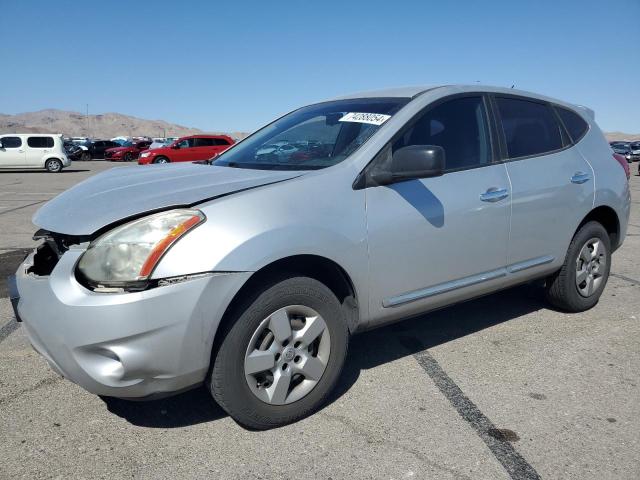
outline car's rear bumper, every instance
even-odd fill
[[[214,334],[224,311],[236,292],[248,277],[249,273],[208,274],[177,283],[134,293],[96,293],[85,288],[75,280],[74,267],[83,250],[70,250],[63,255],[50,276],[43,277],[25,272],[33,262],[33,254],[27,257],[16,273],[14,294],[17,314],[22,319],[25,330],[33,346],[50,364],[55,371],[95,394],[125,398],[144,397],[182,390],[203,381],[208,370]]]

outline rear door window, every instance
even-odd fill
[[[22,141],[20,137],[15,137],[10,136],[6,137],[2,137],[1,139],[3,147],[4,148],[20,148],[22,145]]]
[[[501,120],[509,158],[515,158],[546,154],[563,148],[562,136],[560,125],[549,105],[528,100],[508,97],[496,97],[496,102]]]
[[[572,140],[573,143],[577,143],[581,139],[588,129],[588,124],[576,113],[568,109],[562,107],[556,106],[556,110]]]
[[[27,142],[28,146],[32,148],[52,148],[54,145],[54,141],[52,137],[28,137]]]
[[[229,143],[226,139],[218,138],[219,139],[214,139],[215,143],[215,145],[222,146],[228,146],[229,144]]]

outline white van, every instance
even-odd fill
[[[61,134],[6,134],[0,136],[0,169],[10,168],[15,169],[45,169],[50,172],[60,172],[63,168],[71,165],[71,161],[67,156],[63,144],[63,138]]]

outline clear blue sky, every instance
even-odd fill
[[[252,130],[281,113],[306,103],[349,92],[393,86],[447,83],[476,83],[518,87],[593,107],[602,129],[640,133],[640,0],[440,1],[273,1],[269,2],[159,1],[125,1],[1,0],[0,17],[0,113],[15,113],[50,108],[83,111],[88,102],[91,113],[118,112],[146,118],[165,120],[209,130]]]

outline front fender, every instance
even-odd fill
[[[254,272],[278,260],[297,255],[314,255],[326,258],[340,265],[350,277],[357,293],[366,291],[368,271],[364,192],[352,190],[350,183],[337,181],[324,175],[320,178],[302,178],[243,192],[217,199],[201,207],[208,220],[180,239],[166,254],[154,271],[152,278],[163,278],[207,271],[235,271]]]
[[[207,271],[233,271],[254,272],[280,259],[297,255],[314,255],[327,258],[342,266],[356,285],[361,283],[356,279],[364,279],[366,275],[366,249],[365,236],[354,239],[337,233],[331,229],[309,226],[284,226],[256,233],[240,240],[233,234],[226,235],[216,228],[208,228],[206,223],[187,235],[172,248],[161,261],[153,274],[152,278],[163,278]]]

